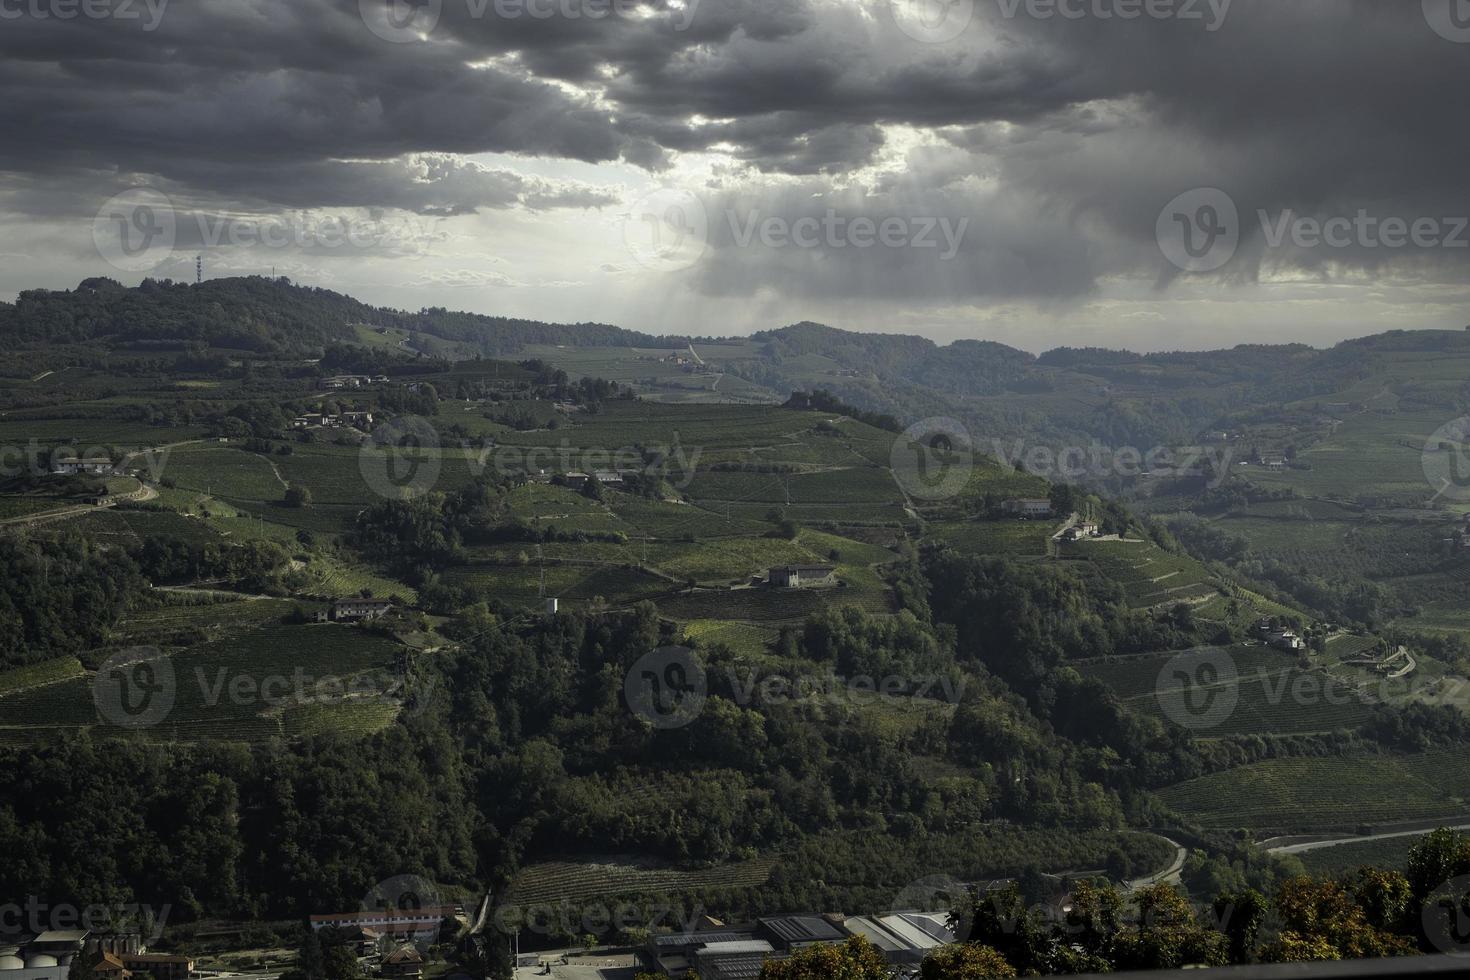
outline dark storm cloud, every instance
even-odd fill
[[[1091,293],[1094,278],[1103,268],[1064,214],[1048,214],[1034,202],[1011,194],[973,192],[956,186],[935,190],[908,185],[873,195],[855,190],[832,192],[821,182],[811,180],[761,194],[732,193],[703,200],[710,247],[694,271],[699,289],[713,296],[749,296],[766,289],[828,299],[864,298],[880,300],[919,296],[959,299],[1011,299],[1042,295],[1075,298]]]
[[[520,0],[443,0],[425,39],[385,40],[368,28],[357,0],[174,0],[154,28],[108,20],[23,18],[0,21],[0,168],[28,188],[27,208],[65,207],[75,187],[109,187],[128,174],[150,175],[190,193],[258,207],[377,207],[448,216],[488,208],[597,207],[612,200],[608,190],[472,166],[452,156],[486,152],[667,170],[680,154],[713,149],[730,160],[721,191],[746,206],[799,218],[807,196],[865,186],[848,207],[948,208],[973,222],[969,248],[941,272],[905,278],[909,255],[880,270],[869,253],[808,254],[785,268],[748,249],[731,252],[697,277],[703,290],[730,295],[768,275],[791,290],[834,294],[878,288],[936,299],[1088,296],[1103,275],[1172,276],[1154,244],[1156,218],[1167,200],[1191,187],[1220,186],[1240,205],[1245,240],[1238,259],[1216,274],[1248,280],[1273,267],[1378,271],[1394,266],[1425,277],[1464,274],[1465,252],[1446,248],[1268,246],[1255,213],[1438,219],[1470,214],[1470,186],[1462,176],[1470,140],[1455,104],[1470,79],[1470,48],[1431,31],[1418,0],[1216,0],[1219,22],[1103,16],[1112,0],[1071,0],[1084,16],[1032,16],[1026,0],[973,0],[973,22],[951,43],[926,44],[905,35],[886,0],[631,0],[594,17],[588,0],[541,0],[550,16],[531,15]],[[852,175],[894,155],[897,131],[928,134],[897,171]]]

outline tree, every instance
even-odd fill
[[[92,966],[94,961],[86,956],[78,955],[73,958],[68,970],[68,980],[94,980],[95,976]]]
[[[1242,889],[1237,891],[1223,892],[1216,897],[1213,904],[1215,915],[1230,943],[1230,961],[1236,964],[1246,964],[1252,961],[1260,930],[1270,907],[1269,899],[1254,889]]]
[[[990,947],[998,952],[1004,960],[1023,973],[1051,974],[1050,952],[1053,945],[1049,931],[1027,905],[1019,884],[1013,882],[995,891],[974,894],[971,908],[960,915],[961,935],[967,935],[972,942]]]
[[[1470,874],[1470,839],[1454,831],[1442,828],[1427,835],[1410,850],[1407,866],[1407,878],[1414,898],[1421,904],[1446,882]]]
[[[358,958],[348,945],[338,945],[325,950],[323,957],[324,980],[358,980],[361,974]]]
[[[319,935],[315,929],[307,929],[298,959],[299,966],[310,980],[321,980],[325,975],[325,961]]]
[[[891,972],[882,954],[865,937],[850,937],[842,946],[820,944],[801,949],[785,960],[769,960],[762,965],[758,980],[890,980]]]
[[[281,501],[285,506],[295,508],[309,508],[312,503],[312,496],[308,487],[295,485],[293,484],[287,488]]]
[[[1262,950],[1261,958],[1267,962],[1289,962],[1310,959],[1356,959],[1406,955],[1416,952],[1416,947],[1407,940],[1375,928],[1350,892],[1339,882],[1318,882],[1306,877],[1297,877],[1284,882],[1278,891],[1275,906],[1282,923],[1280,938]]]
[[[989,947],[973,943],[964,943],[945,947],[929,955],[923,962],[920,969],[920,980],[1001,980],[1018,976],[1016,970],[996,951]]]
[[[1175,969],[1193,965],[1222,966],[1228,961],[1226,936],[1200,925],[1187,899],[1171,885],[1159,884],[1145,889],[1137,895],[1139,917],[1136,929],[1120,933],[1112,945],[1109,958],[1118,970]]]

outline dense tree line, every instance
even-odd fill
[[[138,565],[119,549],[105,547],[74,533],[51,536],[0,535],[0,669],[28,664],[65,655],[72,655],[103,644],[115,622],[146,585]]]

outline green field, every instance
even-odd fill
[[[1003,555],[1039,557],[1049,554],[1050,539],[1057,525],[1049,521],[1000,520],[960,522],[951,521],[930,523],[925,528],[925,538],[941,542],[962,551],[985,555]]]
[[[1333,498],[1350,502],[1368,499],[1390,499],[1406,506],[1424,506],[1436,492],[1428,483],[1423,472],[1422,453],[1427,437],[1454,415],[1439,411],[1399,411],[1389,414],[1362,412],[1347,417],[1332,436],[1302,451],[1299,459],[1311,469],[1288,469],[1282,472],[1270,472],[1258,467],[1245,467],[1250,479],[1266,487],[1287,486],[1306,496]]]
[[[1470,759],[1460,752],[1438,752],[1423,755],[1278,759],[1230,770],[1166,788],[1159,794],[1164,803],[1204,826],[1214,828],[1247,828],[1257,833],[1332,830],[1355,832],[1358,828],[1404,821],[1458,818],[1470,811]]]
[[[1420,838],[1410,836],[1363,842],[1313,850],[1296,855],[1310,874],[1323,877],[1338,877],[1351,874],[1361,867],[1373,867],[1384,869],[1402,870],[1406,867],[1409,853]]]
[[[1060,545],[1059,552],[1065,557],[1090,561],[1102,575],[1124,587],[1129,607],[1142,609],[1183,603],[1200,604],[1219,594],[1216,578],[1199,562],[1186,556],[1171,554],[1147,542],[1123,541],[1085,541]]]
[[[1164,652],[1143,656],[1078,664],[1079,671],[1108,685],[1135,711],[1170,721],[1169,709],[1183,705],[1191,722],[1198,712],[1197,736],[1208,737],[1241,734],[1300,734],[1356,728],[1369,720],[1372,700],[1337,677],[1324,671],[1303,671],[1296,666],[1298,657],[1259,646],[1232,647],[1227,653],[1236,673],[1234,683],[1212,683],[1217,674],[1205,674],[1204,669],[1221,670],[1221,653],[1213,651],[1179,654]],[[1161,694],[1164,671],[1172,665],[1183,671],[1190,684],[1183,701],[1167,686]],[[1235,700],[1227,716],[1220,718],[1206,713],[1222,695]],[[1195,687],[1197,680],[1208,677],[1211,690]]]
[[[636,862],[553,862],[530,865],[518,874],[505,897],[505,904],[513,908],[567,902],[580,903],[603,898],[757,887],[767,881],[775,864],[774,859],[765,858],[695,870],[663,867],[651,860]]]
[[[93,700],[93,677],[70,666],[54,667],[41,684],[14,683],[12,692],[0,698],[0,740],[28,740],[100,726],[110,735],[133,734],[147,739],[173,741],[256,741],[300,732],[323,730],[335,720],[350,724],[348,731],[369,731],[382,727],[389,713],[398,711],[391,699],[392,667],[398,646],[390,640],[353,628],[328,624],[303,626],[269,625],[246,629],[165,655],[172,670],[171,709],[156,725],[131,731],[106,725]],[[341,703],[352,681],[377,694]],[[273,687],[261,686],[269,678]]]

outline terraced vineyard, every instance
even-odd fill
[[[1211,737],[1239,734],[1300,734],[1358,728],[1370,718],[1372,698],[1323,670],[1303,671],[1296,666],[1296,657],[1258,646],[1231,648],[1228,653],[1235,672],[1233,681],[1216,682],[1224,663],[1219,654],[1206,651],[1181,656],[1176,666],[1188,683],[1181,702],[1174,686],[1161,696],[1162,675],[1177,655],[1166,652],[1124,659],[1078,664],[1080,672],[1098,679],[1118,693],[1132,709],[1170,722],[1168,707],[1181,704],[1201,718],[1221,696],[1235,701],[1224,718],[1209,716],[1208,727],[1196,728],[1196,736]]]
[[[1218,658],[1219,652],[1212,650],[1203,650],[1193,657],[1188,653],[1162,652],[1130,657],[1078,662],[1074,666],[1085,676],[1094,677],[1106,684],[1123,699],[1130,699],[1154,695],[1163,668],[1178,656],[1185,671],[1193,671],[1196,661]],[[1238,645],[1225,649],[1242,678],[1275,673],[1293,666],[1296,661],[1295,657],[1257,645]]]
[[[1351,874],[1363,866],[1400,870],[1406,869],[1410,850],[1420,840],[1416,837],[1397,837],[1382,840],[1362,842],[1304,852],[1296,855],[1310,874],[1323,877],[1338,877]]]
[[[281,720],[281,732],[287,736],[304,736],[334,734],[362,737],[380,731],[395,721],[400,709],[398,705],[382,699],[360,698],[347,700],[292,706],[286,709]]]
[[[1139,609],[1185,602],[1198,602],[1219,594],[1214,579],[1203,565],[1191,558],[1170,554],[1147,542],[1088,541],[1061,546],[1061,554],[1074,558],[1084,558],[1092,562],[1102,574],[1123,585],[1130,607]]]
[[[824,606],[823,597],[817,591],[773,591],[762,589],[697,592],[674,596],[659,602],[660,610],[674,619],[683,621],[716,620],[779,624],[801,622]]]
[[[208,522],[169,511],[138,510],[116,508],[82,516],[76,524],[91,535],[129,547],[136,547],[150,537],[170,537],[195,546],[220,541],[222,536]]]
[[[0,699],[33,688],[56,684],[83,676],[85,671],[80,661],[73,657],[65,657],[18,668],[0,673]],[[3,715],[3,701],[0,701],[0,715]]]
[[[667,538],[696,535],[700,538],[727,538],[765,534],[772,526],[763,513],[749,517],[727,514],[725,508],[713,505],[709,508],[687,504],[656,501],[627,494],[612,494],[607,501],[609,507],[622,523],[613,529],[625,530],[631,535]]]
[[[319,554],[307,565],[313,581],[308,591],[329,598],[338,598],[358,596],[365,590],[378,597],[399,597],[404,601],[411,604],[417,601],[418,595],[415,589],[402,582],[377,574],[364,566],[352,565]]]
[[[189,601],[191,592],[158,590],[158,600],[164,604],[156,608],[135,611],[127,615],[119,624],[115,638],[121,642],[142,645],[172,645],[178,643],[194,643],[205,637],[215,636],[223,632],[280,622],[295,606],[294,602],[284,599],[241,599],[209,602]]]
[[[768,654],[770,646],[779,636],[779,630],[745,623],[727,622],[715,620],[694,620],[684,624],[684,634],[687,640],[708,646],[721,645],[728,647],[735,653],[749,657],[761,657]]]
[[[265,457],[233,447],[216,445],[179,447],[169,453],[164,474],[181,488],[209,493],[223,497],[250,500],[276,500],[281,498],[284,488]]]
[[[256,741],[341,723],[349,731],[371,731],[384,725],[388,707],[396,714],[396,706],[381,697],[365,697],[362,704],[332,705],[355,679],[366,691],[387,692],[392,684],[391,667],[398,648],[393,642],[358,629],[329,624],[304,626],[264,626],[166,655],[172,670],[172,707],[160,724],[136,731],[107,727],[108,734],[169,741]],[[93,676],[58,666],[47,684],[20,686],[0,700],[0,741],[28,741],[97,726],[101,721],[93,699]],[[301,708],[300,698],[328,702]]]
[[[0,520],[25,517],[68,506],[73,502],[62,498],[47,496],[21,496],[17,495],[0,498]]]
[[[926,528],[925,537],[961,550],[986,555],[1003,555],[1039,557],[1048,555],[1050,538],[1060,522],[1005,520],[931,523]]]
[[[660,594],[673,587],[666,580],[644,572],[612,566],[582,566],[547,564],[543,567],[533,564],[527,566],[509,565],[468,565],[452,567],[443,574],[444,581],[471,588],[489,597],[498,597],[523,602],[544,596],[580,600],[601,597],[620,603],[628,603]]]
[[[812,473],[776,474],[700,470],[685,492],[690,498],[699,501],[757,502],[775,505],[802,504],[888,503],[899,500],[899,490],[887,470],[871,467],[835,469]]]
[[[575,903],[608,897],[650,895],[757,887],[765,883],[775,865],[775,859],[759,858],[751,860],[692,871],[658,866],[651,861],[594,863],[551,862],[527,866],[513,881],[505,901],[508,906],[521,907],[569,902]]]
[[[1342,830],[1350,833],[1366,826],[1404,821],[1456,818],[1470,812],[1470,801],[1464,792],[1470,784],[1470,761],[1461,754],[1438,753],[1433,755],[1308,758],[1272,760],[1200,778],[1161,790],[1162,801],[1204,826],[1214,828],[1247,828],[1256,832]]]

